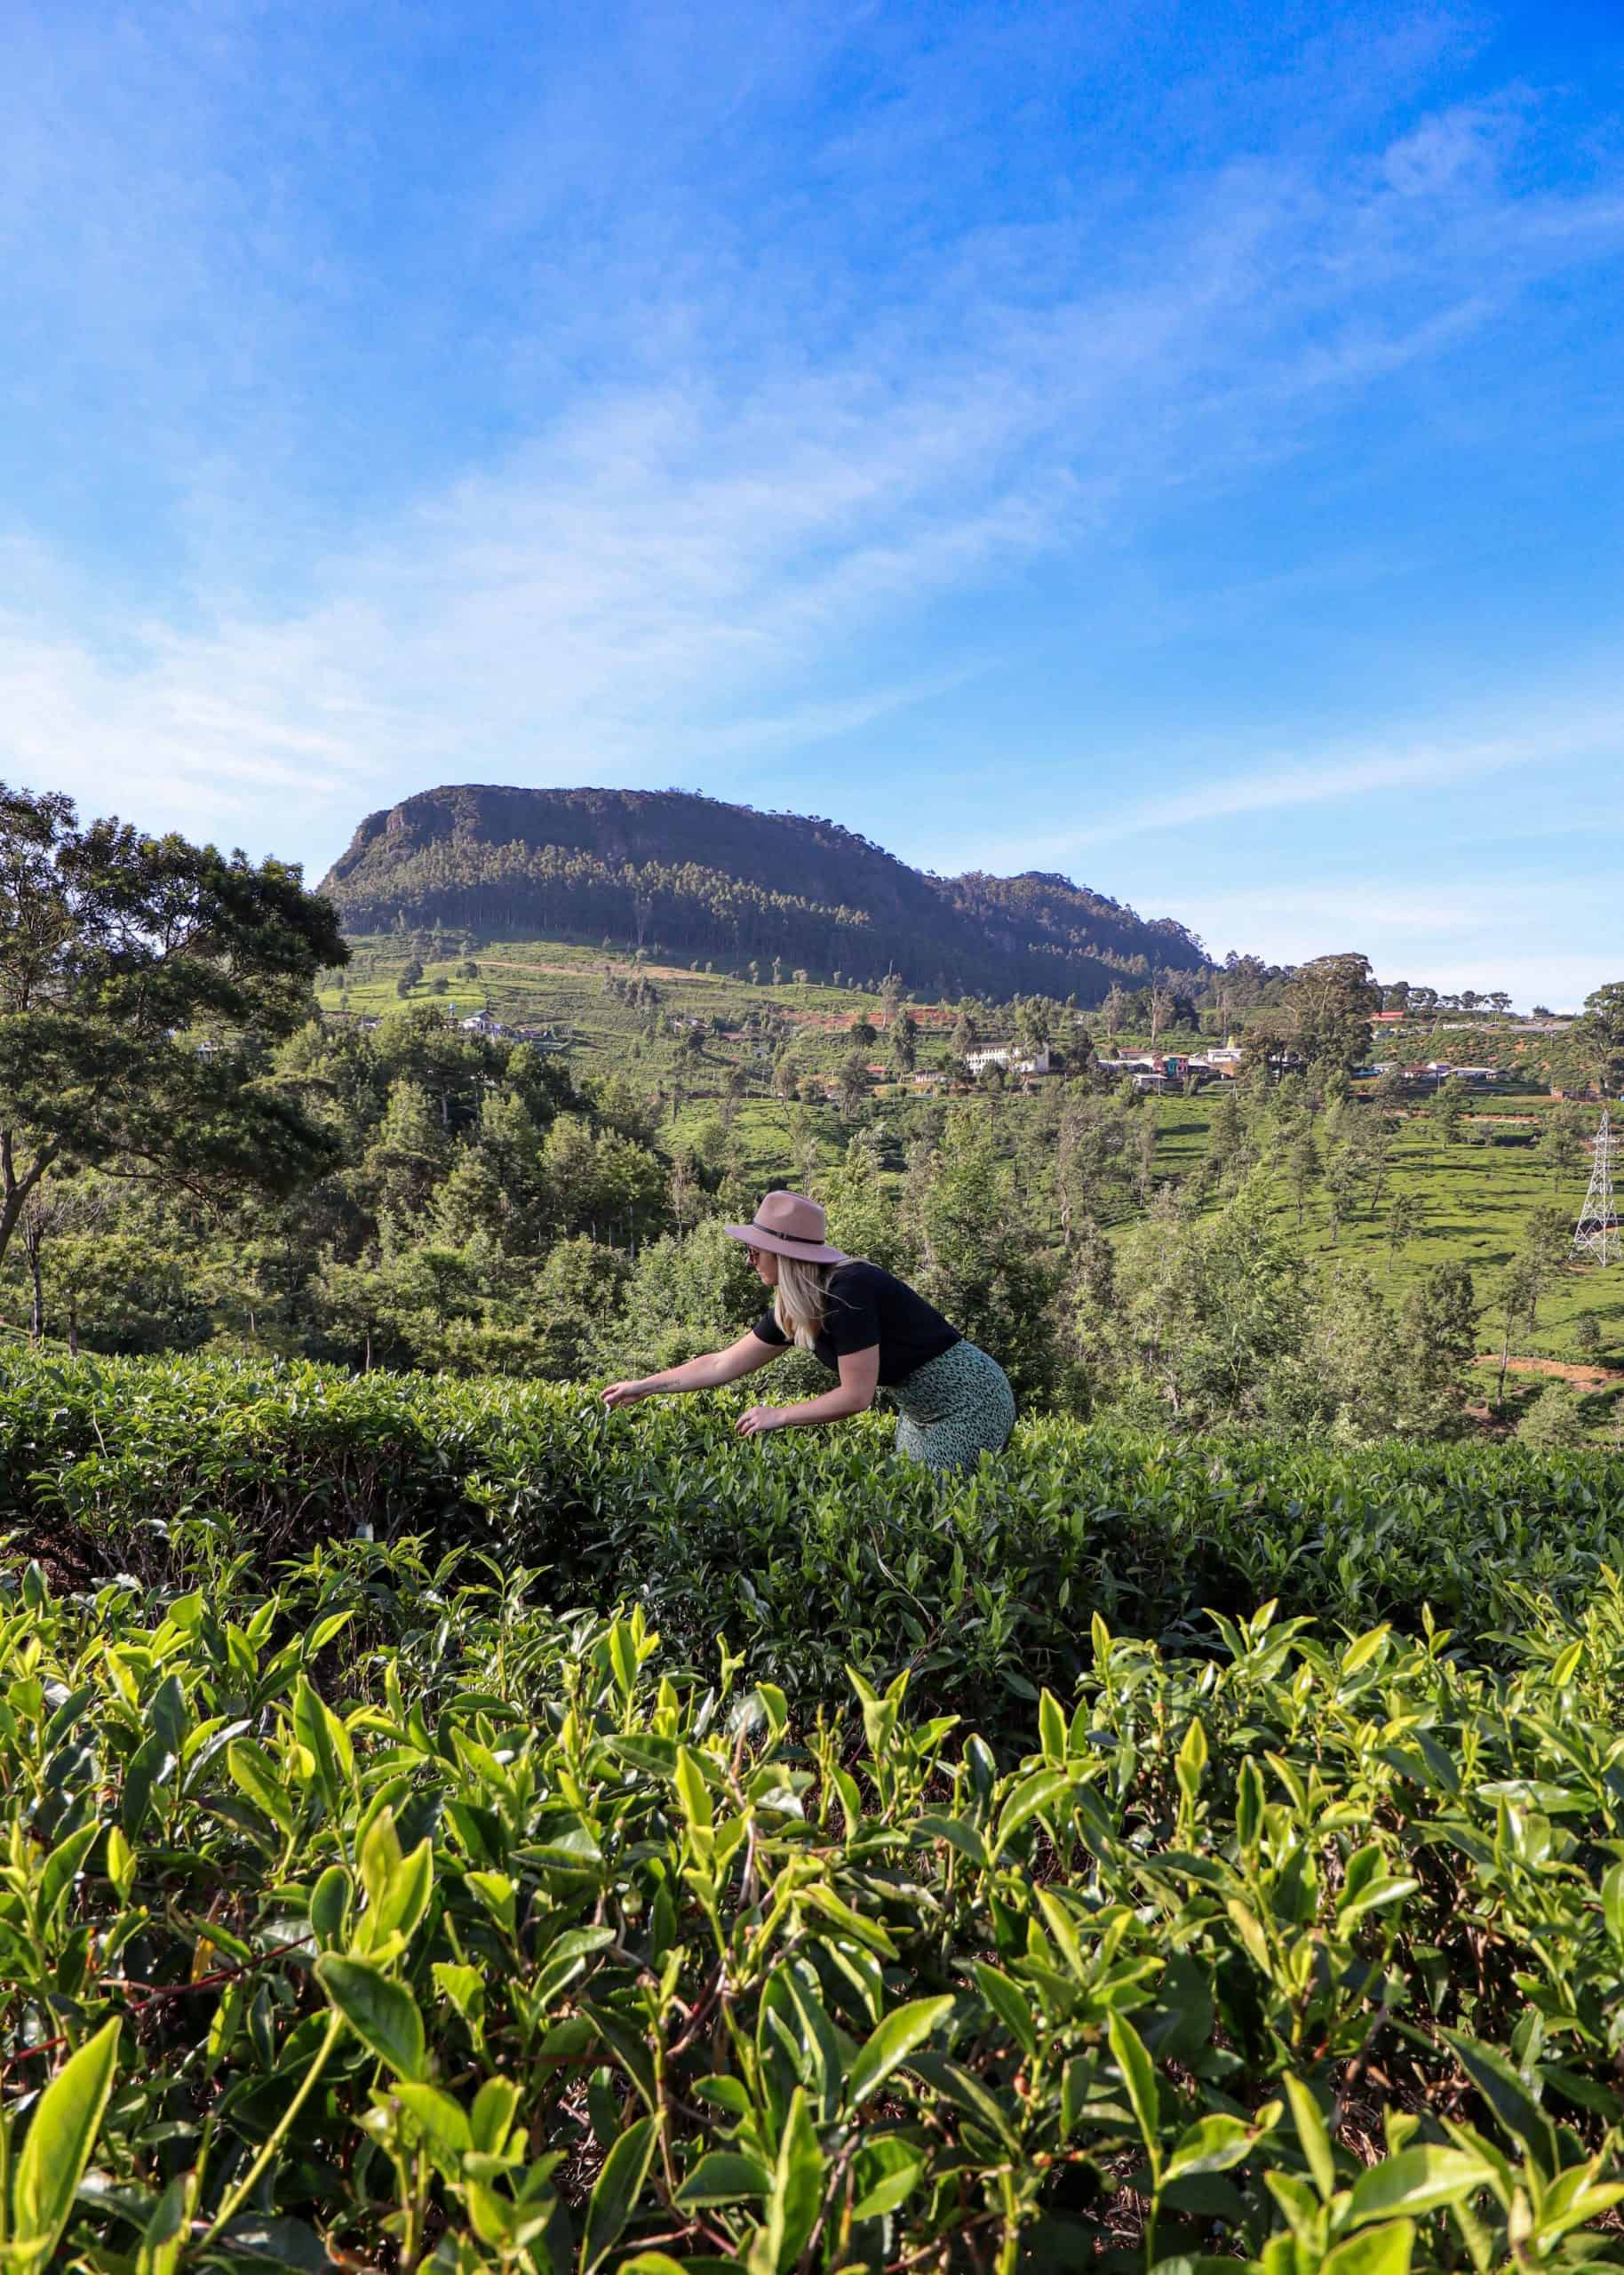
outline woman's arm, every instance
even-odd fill
[[[840,1356],[840,1386],[813,1399],[782,1407],[760,1406],[749,1409],[736,1426],[742,1434],[751,1436],[783,1427],[814,1426],[854,1416],[872,1407],[878,1387],[880,1353],[878,1344],[856,1353]]]
[[[611,1384],[602,1393],[604,1404],[611,1409],[663,1393],[681,1393],[716,1387],[739,1378],[782,1356],[785,1345],[770,1345],[751,1331],[724,1351],[698,1357],[651,1377]]]

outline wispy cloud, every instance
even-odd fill
[[[1325,418],[1447,360],[1515,310],[1529,290],[1624,242],[1618,183],[1531,191],[1511,171],[1531,116],[1521,96],[1436,109],[1391,139],[1351,151],[1282,124],[1275,145],[1148,189],[1128,149],[1086,183],[996,213],[931,211],[929,172],[979,132],[960,50],[903,76],[892,99],[801,153],[808,176],[838,193],[846,240],[768,161],[779,115],[876,32],[866,10],[808,9],[775,59],[724,72],[653,37],[560,70],[480,159],[453,151],[443,217],[424,198],[416,259],[381,307],[364,249],[291,194],[253,204],[301,135],[329,141],[335,182],[368,131],[364,58],[315,100],[283,70],[293,127],[233,167],[253,84],[251,9],[200,48],[183,10],[164,20],[191,61],[178,81],[158,38],[120,19],[118,68],[79,108],[59,94],[14,149],[26,210],[55,254],[12,249],[28,305],[70,329],[108,324],[102,374],[124,382],[156,499],[145,573],[122,560],[87,603],[74,538],[28,537],[26,571],[0,592],[0,765],[153,818],[331,852],[358,808],[447,778],[665,782],[692,770],[754,795],[760,761],[862,731],[967,682],[996,643],[944,657],[921,633],[943,602],[1008,590],[1038,563],[1100,559],[1191,497],[1211,499],[1308,451]],[[1523,766],[1549,748],[1533,730],[1289,752],[1073,829],[1071,848]],[[1018,26],[994,9],[975,15],[976,58],[1037,85]],[[116,152],[141,147],[147,121],[156,159],[144,198],[122,204]],[[619,199],[603,186],[605,149],[627,151]],[[1609,730],[1601,717],[1569,728],[1592,751]],[[321,28],[312,13],[298,44],[308,74]],[[429,367],[443,394],[408,417]],[[719,203],[726,161],[744,195]],[[126,467],[130,430],[105,446]]]
[[[1255,765],[1214,764],[1210,753],[1200,782],[1135,800],[1057,834],[1058,848],[1066,856],[1139,837],[1251,816],[1284,815],[1306,807],[1349,803],[1381,794],[1419,794],[1482,780],[1517,769],[1594,759],[1624,759],[1624,685],[1613,696],[1575,703],[1571,698],[1518,690],[1498,706],[1502,720],[1509,704],[1517,723],[1492,733],[1478,722],[1429,733],[1401,726],[1381,737],[1335,742],[1310,752],[1279,753]]]

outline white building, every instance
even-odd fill
[[[1044,1046],[1029,1057],[1016,1058],[1012,1044],[975,1049],[967,1055],[967,1064],[972,1075],[979,1075],[991,1066],[997,1066],[1007,1072],[1023,1075],[1043,1074],[1051,1071],[1051,1055],[1048,1046]]]

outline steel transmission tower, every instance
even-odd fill
[[[1624,1241],[1615,1220],[1612,1169],[1612,1140],[1608,1111],[1604,1106],[1594,1146],[1594,1166],[1587,1196],[1573,1237],[1572,1253],[1576,1257],[1586,1257],[1603,1265],[1619,1262],[1624,1256]]]

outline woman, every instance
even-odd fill
[[[785,1427],[821,1425],[868,1409],[881,1385],[892,1391],[901,1412],[896,1438],[899,1449],[940,1472],[972,1466],[982,1451],[1000,1451],[1014,1427],[1015,1401],[1007,1376],[993,1359],[965,1338],[915,1291],[876,1265],[852,1258],[827,1242],[824,1210],[813,1201],[784,1191],[765,1196],[752,1224],[724,1228],[747,1247],[759,1278],[773,1293],[772,1306],[746,1335],[727,1349],[641,1379],[612,1384],[602,1394],[611,1409],[657,1393],[714,1388],[760,1369],[792,1345],[811,1351],[839,1379],[838,1387],[813,1399],[785,1406],[752,1406],[736,1425],[747,1437]]]

